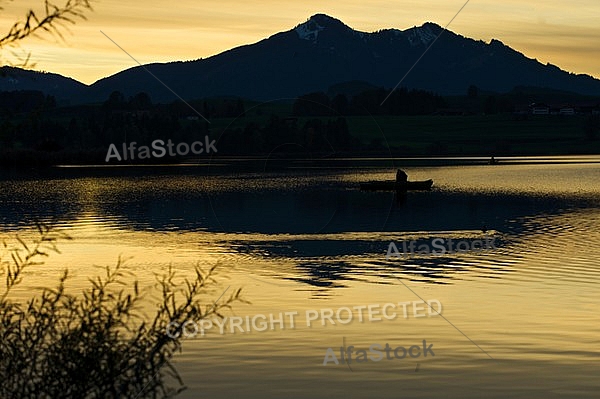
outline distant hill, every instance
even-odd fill
[[[68,78],[58,74],[33,71],[12,67],[5,66],[0,68],[0,91],[8,92],[15,91],[40,91],[48,95],[54,96],[58,103],[67,104],[82,97],[87,86],[71,78]]]
[[[320,13],[290,30],[276,34],[255,44],[242,46],[208,58],[194,61],[152,64],[144,66],[186,100],[217,96],[237,96],[257,100],[288,98],[315,91],[349,94],[360,91],[369,86],[393,88],[429,45],[443,30],[438,24],[430,23],[404,30],[387,29],[371,33],[356,31],[334,18]],[[483,92],[507,93],[517,86],[547,88],[589,95],[600,95],[600,80],[587,75],[575,75],[552,65],[545,65],[520,53],[496,40],[487,43],[475,40],[448,31],[444,33],[403,82],[402,86],[428,90],[444,95],[464,95],[470,85],[475,85]],[[154,102],[171,102],[177,98],[143,68],[137,66],[100,80],[81,91],[72,80],[61,81],[52,74],[39,77],[47,89],[56,91],[58,86],[65,85],[64,93],[73,93],[76,102],[102,102],[114,91],[120,91],[128,97],[142,91],[148,93]],[[31,89],[42,90],[38,86]]]

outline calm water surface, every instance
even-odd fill
[[[228,317],[298,311],[296,325],[260,332],[219,334],[218,329],[186,341],[175,362],[188,388],[180,397],[303,398],[307,397],[410,398],[597,398],[600,393],[600,262],[600,158],[559,157],[551,159],[513,159],[503,165],[406,166],[411,180],[434,178],[433,192],[412,192],[402,199],[391,193],[362,193],[356,188],[359,181],[391,178],[393,170],[386,165],[353,162],[352,166],[288,164],[286,168],[246,169],[226,166],[196,167],[58,169],[47,173],[5,174],[0,181],[0,237],[32,237],[34,222],[43,221],[64,228],[75,240],[59,244],[63,254],[50,257],[45,266],[28,275],[19,295],[28,296],[35,287],[51,285],[66,266],[73,274],[68,287],[76,291],[85,285],[87,278],[99,272],[93,265],[113,265],[120,254],[132,258],[126,263],[145,287],[152,287],[155,274],[172,265],[184,277],[196,265],[222,264],[222,278],[207,299],[215,299],[228,287],[241,289],[251,304],[236,304]],[[347,324],[306,325],[305,311],[413,301],[420,298],[441,301],[443,317],[403,318],[373,322],[356,320]],[[433,345],[435,356],[382,361],[322,366],[328,347],[338,355],[342,345],[360,348],[389,343],[391,347],[418,345],[424,340]],[[494,237],[496,249],[439,255],[422,254],[386,259],[389,242],[413,241],[423,244],[437,238],[470,241]]]

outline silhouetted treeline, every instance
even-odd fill
[[[245,109],[242,99],[216,99],[184,102],[179,101],[168,104],[154,104],[146,93],[139,93],[129,98],[118,92],[113,92],[105,102],[99,106],[88,105],[55,109],[51,113],[31,112],[16,118],[2,118],[0,125],[0,143],[4,149],[29,149],[48,152],[69,151],[90,151],[124,143],[136,142],[140,145],[147,145],[157,139],[191,143],[209,134],[209,124],[202,118],[237,118],[236,126],[245,126],[214,132],[219,134],[218,147],[220,153],[231,154],[264,154],[289,143],[296,143],[282,150],[287,153],[299,151],[324,152],[351,150],[359,146],[358,141],[351,137],[346,120],[342,118],[313,119],[306,121],[273,115],[262,121],[244,121]]]
[[[207,118],[232,117],[238,117],[245,115],[245,109],[243,100],[239,98],[227,99],[213,99],[209,102],[205,100],[176,101],[169,104],[153,104],[151,98],[147,93],[139,93],[127,99],[121,92],[115,90],[102,105],[102,109],[106,112],[121,111],[157,111],[166,112],[179,117],[184,117],[188,116],[193,118],[203,116]]]
[[[142,92],[126,100],[120,92],[115,92],[100,106],[80,106],[55,109],[50,112],[38,112],[34,105],[40,105],[42,98],[36,95],[26,104],[31,104],[26,112],[17,117],[3,116],[0,120],[0,144],[5,149],[32,149],[42,151],[79,150],[90,150],[98,148],[106,148],[111,144],[117,144],[127,142],[149,143],[156,139],[168,139],[191,142],[208,133],[207,123],[188,105],[182,102],[176,102],[169,104],[153,104],[149,96]],[[188,103],[195,108],[205,108],[216,114],[233,115],[240,111],[240,103],[236,100],[223,100],[214,102],[210,106],[200,101]]]
[[[437,109],[446,107],[446,102],[442,97],[431,92],[420,90],[408,90],[404,88],[397,89],[390,94],[390,90],[381,88],[377,89],[364,91],[350,98],[343,94],[339,94],[330,99],[325,93],[321,92],[310,93],[299,97],[293,104],[293,114],[299,116],[372,115],[427,115],[435,113]]]
[[[217,140],[218,154],[263,155],[274,152],[290,154],[349,152],[356,154],[389,153],[388,143],[362,127],[353,116],[426,115],[422,118],[406,118],[409,122],[439,125],[450,122],[449,116],[457,116],[462,130],[476,138],[482,115],[507,113],[509,120],[519,122],[515,127],[527,134],[520,121],[528,118],[528,104],[533,99],[552,100],[558,103],[584,104],[586,112],[578,112],[575,128],[583,132],[587,141],[596,141],[600,136],[599,99],[540,89],[522,88],[506,94],[489,93],[471,85],[463,95],[443,98],[427,91],[399,89],[390,94],[389,90],[369,89],[352,95],[346,94],[328,95],[320,91],[301,96],[293,103],[270,104],[266,107],[249,106],[247,111],[243,100],[238,98],[218,98],[173,102],[169,104],[155,104],[147,93],[139,93],[128,98],[118,91],[111,93],[104,103],[57,108],[53,97],[34,91],[0,93],[0,165],[103,162],[110,145],[135,142],[140,146],[148,146],[155,140],[192,143],[207,136]],[[461,145],[434,138],[428,145],[426,154],[464,153]],[[405,154],[414,154],[416,150],[409,143],[395,148]],[[351,135],[349,125],[360,135],[362,142]],[[382,123],[396,118],[382,117]],[[481,117],[469,119],[473,114]],[[531,119],[552,117],[548,115]],[[152,158],[149,162],[161,162]],[[209,124],[204,117],[214,123]]]

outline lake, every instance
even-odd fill
[[[249,304],[238,303],[225,315],[241,323],[236,327],[226,324],[222,335],[216,326],[185,341],[182,353],[177,355],[174,362],[188,388],[178,397],[306,398],[399,398],[596,398],[600,389],[600,229],[600,157],[511,157],[492,167],[475,158],[293,161],[219,160],[213,163],[138,167],[62,167],[47,171],[3,172],[0,176],[0,236],[6,240],[18,234],[25,239],[33,237],[35,222],[48,223],[65,230],[74,240],[58,243],[62,254],[49,257],[45,265],[28,274],[16,295],[27,297],[36,287],[54,285],[64,267],[71,271],[68,289],[78,291],[99,271],[94,265],[113,265],[120,255],[130,258],[126,263],[145,289],[152,287],[155,275],[171,266],[183,276],[191,274],[196,263],[206,268],[218,263],[222,272],[218,284],[207,294],[207,303],[239,287]],[[358,182],[393,178],[395,169],[401,166],[412,180],[434,179],[431,192],[410,192],[405,196],[384,192],[360,192]],[[356,361],[358,350],[388,347],[420,348],[420,356],[386,356],[379,360]],[[440,252],[404,251],[411,244],[421,249],[451,242],[464,242],[469,250]],[[340,347],[355,347],[351,364],[335,363],[331,354],[341,361]],[[420,301],[435,300],[441,305],[441,316],[424,305]],[[387,256],[391,241],[396,244],[400,256]],[[495,244],[487,248],[471,244],[488,240]],[[432,351],[425,357],[424,340]]]

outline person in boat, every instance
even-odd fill
[[[403,170],[399,169],[398,168],[396,175],[396,183],[401,184],[406,184],[408,180],[408,176]]]

